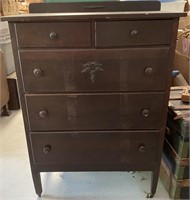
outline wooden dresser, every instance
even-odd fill
[[[147,197],[153,197],[156,190],[159,173],[165,128],[173,59],[179,18],[185,13],[165,13],[159,12],[118,12],[96,13],[76,13],[32,14],[6,17],[2,20],[8,20],[11,34],[14,56],[20,91],[20,95],[32,174],[36,193],[40,196],[42,192],[40,172],[63,171],[152,171],[152,177],[151,190]]]

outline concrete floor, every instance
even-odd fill
[[[43,192],[41,199],[35,193],[31,176],[26,144],[23,123],[21,111],[15,111],[8,117],[1,117],[0,120],[0,200],[142,200],[146,199],[146,195],[150,190],[150,172],[134,172],[136,173],[128,172],[69,172],[65,173],[61,172],[49,173],[41,173]],[[154,198],[156,200],[165,200],[169,199],[168,195],[160,181],[158,184],[157,192]]]

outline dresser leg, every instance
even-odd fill
[[[1,116],[10,116],[11,114],[11,113],[8,108],[7,105],[3,106],[2,108],[3,112],[2,110]]]
[[[151,178],[151,192],[147,194],[147,198],[153,198],[156,192],[157,186],[159,175],[159,169],[155,169],[157,170],[152,171]]]
[[[32,175],[35,189],[36,193],[39,197],[41,197],[42,189],[41,181],[40,172],[35,171],[37,170],[32,170]]]

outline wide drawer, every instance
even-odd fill
[[[95,44],[97,47],[118,46],[140,45],[147,45],[164,44],[168,44],[170,43],[170,39],[172,32],[172,20],[146,20],[142,21],[114,21],[96,22],[95,26],[96,30]]]
[[[129,131],[131,132],[123,131],[94,132],[92,131],[84,132],[77,131],[79,132],[52,132],[48,133],[46,132],[30,133],[30,138],[32,146],[33,157],[35,165],[36,164],[100,164],[98,165],[105,164],[114,163],[139,164],[146,163],[147,167],[151,163],[156,161],[157,157],[157,152],[159,136],[159,132],[153,131]]]
[[[158,91],[165,90],[168,68],[169,47],[161,47],[159,48],[134,48],[111,50],[112,49],[86,50],[47,50],[42,51],[38,50],[32,51],[25,51],[27,50],[20,51],[20,57],[25,91],[30,92],[47,92],[51,91],[55,92],[84,91]]]
[[[29,119],[30,129],[32,131],[57,130],[87,130],[130,129],[159,129],[162,123],[163,110],[165,93],[158,93],[137,94],[133,93],[129,94],[101,94],[103,93],[95,94],[91,93],[91,94],[85,93],[87,94],[56,94],[26,95],[26,99],[27,111]]]
[[[18,46],[21,47],[47,47],[45,48],[52,47],[87,47],[91,46],[91,27],[89,22],[63,22],[61,23],[18,23],[17,22],[16,27]]]

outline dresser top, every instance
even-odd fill
[[[107,20],[126,19],[124,20],[131,19],[159,19],[168,19],[181,17],[185,17],[187,14],[184,12],[172,12],[152,11],[140,11],[136,12],[88,12],[68,13],[44,13],[32,14],[34,13],[18,15],[5,16],[0,19],[3,21],[21,22],[34,21],[38,22],[47,21],[59,21],[66,20],[70,21],[75,20]]]

